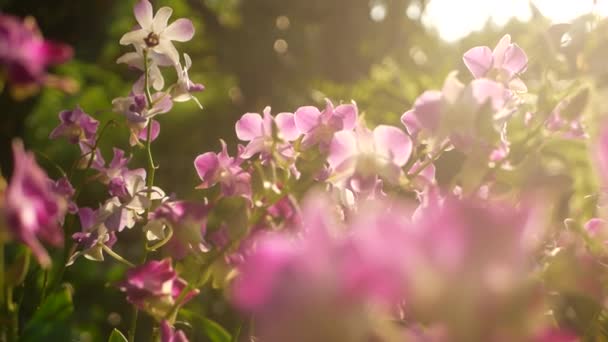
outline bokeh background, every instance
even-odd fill
[[[187,17],[193,20],[197,33],[191,42],[179,44],[178,49],[193,58],[192,79],[206,85],[206,90],[198,96],[205,109],[201,110],[192,102],[177,104],[171,113],[161,117],[161,135],[152,148],[161,169],[157,172],[157,184],[183,198],[196,198],[197,179],[192,163],[196,155],[219,148],[220,137],[235,147],[234,123],[244,112],[260,112],[268,104],[275,112],[294,111],[297,107],[310,104],[322,107],[326,97],[337,103],[355,100],[368,122],[397,124],[401,115],[425,89],[439,88],[450,69],[460,70],[463,78],[468,77],[461,59],[463,52],[475,45],[493,45],[506,32],[528,52],[531,61],[529,72],[538,77],[543,71],[538,65],[557,67],[565,78],[571,73],[592,73],[597,83],[606,83],[608,72],[604,61],[607,35],[585,36],[590,22],[606,26],[599,18],[608,12],[608,1],[560,0],[544,1],[430,0],[153,0],[154,7],[171,6],[175,17]],[[134,25],[132,8],[134,1],[116,0],[0,0],[0,11],[20,16],[30,15],[36,18],[45,36],[72,45],[75,50],[75,59],[55,69],[55,73],[75,78],[81,89],[72,96],[50,88],[25,101],[16,102],[4,91],[0,97],[0,160],[3,173],[10,173],[9,142],[15,136],[23,136],[28,147],[68,168],[79,152],[67,143],[48,143],[48,135],[57,122],[58,111],[79,106],[103,122],[122,117],[110,111],[112,98],[127,95],[137,76],[114,60],[129,49],[118,44],[119,38]],[[66,279],[80,290],[74,294],[76,314],[64,322],[79,341],[103,340],[115,326],[125,331],[130,310],[112,283],[122,276],[124,268],[111,262],[100,264],[81,260],[68,270]],[[238,317],[220,300],[222,293],[210,289],[197,298],[196,305],[230,330],[238,326]],[[132,152],[136,164],[144,165],[142,149],[128,147],[128,128],[118,125],[107,135],[104,154],[109,159],[112,145]],[[559,27],[551,24],[570,21],[580,36],[572,35],[564,42]],[[102,189],[85,188],[82,200],[93,207]],[[49,170],[52,177],[59,176],[44,159],[39,162]],[[139,336],[145,341],[146,324],[141,324]],[[120,254],[136,258],[128,247]],[[580,54],[585,54],[586,65],[580,65]],[[454,162],[449,155],[442,162]],[[32,285],[43,280],[34,278]]]

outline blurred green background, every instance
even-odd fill
[[[206,85],[206,90],[198,96],[205,109],[201,110],[192,102],[176,104],[170,113],[160,117],[161,135],[152,148],[159,167],[156,183],[169,193],[175,192],[180,198],[198,198],[193,189],[198,180],[193,167],[193,160],[198,154],[218,150],[221,137],[235,150],[234,122],[245,112],[260,112],[267,105],[272,106],[274,113],[285,111],[292,112],[299,106],[312,104],[323,108],[326,97],[337,103],[355,100],[369,122],[398,124],[401,115],[425,89],[439,88],[450,69],[460,70],[463,81],[470,78],[461,61],[462,52],[476,45],[494,45],[506,31],[530,54],[531,63],[525,79],[540,79],[547,68],[556,68],[564,78],[583,71],[593,75],[600,84],[606,82],[606,68],[601,67],[601,46],[605,38],[581,38],[561,47],[552,34],[549,21],[534,9],[530,24],[513,20],[504,27],[497,27],[489,21],[484,30],[452,43],[443,42],[436,32],[425,27],[420,20],[427,2],[423,0],[382,0],[386,15],[379,20],[371,15],[372,5],[379,1],[352,0],[153,0],[154,7],[169,6],[174,9],[173,18],[186,17],[193,20],[196,30],[195,38],[189,43],[177,43],[178,50],[189,54],[193,61],[190,78]],[[46,88],[39,95],[22,102],[15,102],[4,92],[0,97],[1,112],[0,118],[3,173],[10,168],[8,149],[10,139],[15,136],[23,136],[28,147],[51,158],[67,169],[78,154],[78,150],[64,141],[49,143],[48,134],[58,124],[57,113],[78,105],[104,123],[113,118],[123,123],[121,116],[111,112],[111,99],[128,95],[131,85],[140,76],[114,61],[130,48],[118,45],[118,39],[136,23],[131,12],[134,1],[114,0],[0,0],[0,8],[4,12],[20,16],[34,15],[46,37],[68,43],[75,48],[75,59],[53,71],[77,80],[81,89],[73,96]],[[104,340],[114,326],[126,332],[130,310],[113,284],[122,277],[125,268],[110,261],[100,265],[80,259],[68,272],[66,280],[74,284],[75,314],[64,323],[72,326],[72,338],[78,340]],[[231,331],[238,321],[216,291],[208,290],[196,299],[196,305]],[[145,165],[143,149],[128,147],[128,129],[124,126],[113,127],[103,143],[105,160],[111,159],[111,146],[119,146],[134,155],[132,167]],[[103,189],[92,186],[85,189],[81,205],[94,206],[103,195]],[[129,241],[136,242],[135,234],[128,232],[121,239],[121,254],[136,259],[136,252],[129,249]],[[578,64],[581,51],[586,52],[587,69]],[[46,161],[40,160],[54,178],[60,176]],[[139,323],[141,341],[146,339],[147,325]],[[34,278],[29,283],[36,287],[43,280]],[[24,305],[23,316],[34,310]]]

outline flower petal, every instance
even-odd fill
[[[485,46],[479,46],[471,49],[466,52],[463,56],[463,60],[466,66],[475,78],[480,78],[484,76],[492,67],[493,61],[493,57],[492,52],[489,47]]]
[[[333,138],[330,144],[329,154],[327,160],[331,168],[335,170],[348,159],[358,153],[356,134],[352,131],[340,131],[335,133]]]
[[[190,40],[193,38],[195,31],[192,21],[184,18],[180,18],[171,24],[164,30],[163,35],[166,38],[173,41],[185,42]],[[186,68],[189,68],[188,64]]]
[[[165,56],[170,60],[172,64],[179,64],[179,54],[177,50],[171,41],[163,36],[161,36],[160,40],[158,45],[153,48],[154,52],[161,54]]]
[[[390,159],[393,163],[399,166],[405,165],[409,159],[412,151],[412,140],[402,131],[394,126],[380,125],[375,128],[373,132],[376,149],[376,152],[385,157]]]
[[[263,135],[263,122],[262,118],[259,114],[255,113],[246,113],[239,119],[235,125],[235,129],[238,139],[245,141],[249,141],[255,138]]]
[[[356,104],[346,104],[337,106],[334,111],[334,115],[340,118],[342,122],[342,130],[350,130],[354,128],[356,124],[358,114],[358,110]]]
[[[119,42],[122,45],[128,45],[132,44],[138,46],[136,45],[140,45],[144,44],[144,39],[148,34],[148,32],[142,29],[138,29],[140,30],[135,30],[125,33],[121,38]]]
[[[494,57],[494,61],[493,63],[494,67],[498,68],[502,68],[504,61],[505,54],[507,50],[512,45],[511,42],[511,37],[509,34],[505,34],[501,39],[494,49],[492,53]]]
[[[169,7],[165,6],[166,7],[161,7],[156,13],[153,20],[152,27],[152,31],[158,34],[161,34],[167,27],[167,23],[173,12],[173,9]]]
[[[197,173],[199,177],[203,182],[206,185],[213,181],[212,179],[219,166],[219,162],[218,158],[216,154],[212,152],[208,152],[203,154],[196,157],[194,161],[194,165]]]
[[[290,113],[279,113],[275,118],[275,122],[277,126],[279,133],[280,137],[286,141],[293,141],[297,139],[300,135],[300,131],[296,127],[294,118],[294,114]]]
[[[502,64],[502,68],[508,71],[511,77],[517,74],[524,72],[527,66],[528,62],[528,58],[525,52],[519,46],[515,44],[511,44],[506,50],[504,55],[504,59]]]
[[[304,106],[297,109],[294,114],[295,124],[298,130],[302,133],[307,133],[319,125],[319,118],[321,114],[317,107],[311,106]]]
[[[153,19],[153,8],[151,3],[147,0],[140,0],[134,7],[134,14],[137,21],[141,28],[149,29],[152,25]]]

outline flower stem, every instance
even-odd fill
[[[116,253],[110,248],[104,244],[101,244],[101,246],[106,253],[113,258],[118,261],[130,267],[135,267],[135,264],[132,263],[127,260],[118,254]]]

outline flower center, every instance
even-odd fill
[[[158,45],[159,43],[159,38],[158,34],[154,33],[155,32],[150,32],[148,36],[145,39],[144,37],[144,41],[149,48],[154,47]]]

